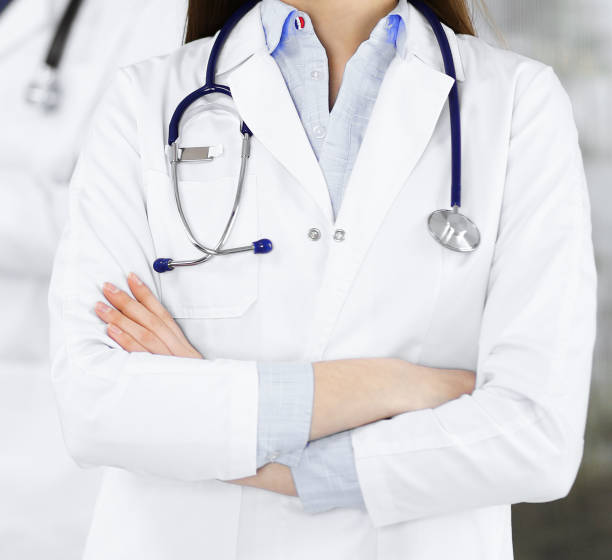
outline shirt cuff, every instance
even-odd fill
[[[310,433],[314,394],[314,371],[311,363],[297,362],[257,362],[259,380],[257,458],[257,469],[269,462],[280,463],[290,467],[297,465],[308,442]]]
[[[293,478],[297,493],[300,498],[305,511],[311,513],[318,513],[338,507],[346,507],[357,508],[367,511],[357,474],[350,430],[348,430],[315,440],[308,443],[297,466],[291,468]]]

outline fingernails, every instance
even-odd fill
[[[111,324],[108,328],[109,332],[115,335],[119,335],[123,333],[122,332],[117,326]]]
[[[97,302],[95,306],[96,310],[99,312],[104,313],[108,313],[111,309],[110,307],[102,302]]]
[[[143,283],[137,275],[133,272],[132,271],[129,275],[129,276],[138,286],[143,285]]]
[[[105,282],[104,285],[104,289],[105,289],[114,294],[119,292],[119,290],[116,286],[111,283],[107,282]]]

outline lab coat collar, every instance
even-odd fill
[[[441,53],[434,33],[428,22],[413,5],[406,0],[399,0],[396,10],[403,17],[397,39],[398,55],[405,60],[412,54],[436,70],[444,73],[444,65]],[[227,39],[218,59],[217,74],[225,73],[243,62],[256,52],[262,50],[268,54],[268,48],[261,19],[261,8],[262,2],[259,2],[245,15]],[[453,30],[444,25],[445,30],[451,47],[458,81],[463,81],[465,77],[456,35]]]

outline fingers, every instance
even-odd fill
[[[147,349],[140,344],[132,337],[117,327],[116,325],[110,324],[107,329],[107,334],[121,346],[125,350],[129,352],[147,352]]]
[[[182,331],[170,313],[161,303],[153,293],[139,278],[135,273],[131,272],[127,278],[129,287],[136,300],[139,302],[162,321],[177,337],[185,342],[188,342]]]
[[[103,292],[108,301],[125,316],[154,334],[159,339],[171,350],[177,350],[177,338],[173,331],[156,315],[138,301],[132,298],[129,294],[110,283],[106,282],[103,286]]]
[[[151,331],[127,317],[120,311],[109,306],[102,302],[97,302],[95,306],[96,313],[100,319],[109,324],[109,336],[118,342],[126,350],[121,341],[127,340],[127,336],[144,349],[140,351],[147,351],[152,353],[170,355],[171,351],[163,341]],[[111,329],[111,325],[120,330],[119,333]],[[110,334],[118,336],[122,335],[120,341]]]
[[[108,282],[103,284],[103,293],[114,308],[99,302],[96,306],[96,312],[100,318],[106,322],[114,324],[133,338],[148,351],[157,354],[163,354],[187,357],[202,358],[201,354],[190,344],[172,317],[146,285],[140,281],[136,275],[132,273],[128,278],[128,284],[132,292],[137,299],[132,298],[129,294]]]

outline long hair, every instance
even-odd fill
[[[189,42],[197,39],[214,35],[223,25],[233,12],[246,2],[246,0],[189,0],[186,35],[185,42]],[[467,0],[424,0],[435,12],[444,24],[453,29],[456,33],[476,35],[468,7]]]

